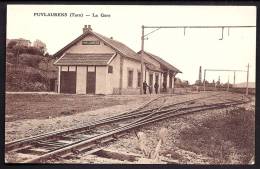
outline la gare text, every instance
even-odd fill
[[[111,17],[111,15],[110,14],[102,13],[92,13],[88,14],[80,13],[34,13],[33,16],[40,17]]]

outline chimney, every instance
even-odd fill
[[[84,25],[83,32],[84,33],[90,30],[91,31],[92,30],[91,25]]]
[[[92,30],[91,25],[88,25],[88,29],[91,30]]]

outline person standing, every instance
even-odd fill
[[[144,94],[146,94],[147,84],[145,80],[143,83],[143,88]]]
[[[157,93],[158,95],[158,90],[159,86],[157,80],[154,85],[156,95]]]

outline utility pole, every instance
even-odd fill
[[[227,28],[228,30],[228,37],[229,35],[229,29],[238,28],[256,28],[256,26],[248,25],[239,25],[233,26],[229,25],[225,25],[207,26],[194,26],[190,25],[180,26],[146,26],[142,25],[142,29],[141,46],[141,81],[142,83],[140,91],[141,91],[141,95],[143,92],[143,62],[144,44],[144,37],[145,37],[153,33],[158,30],[163,28],[178,29],[182,28],[184,31],[184,37],[185,35],[186,29],[191,29],[195,28],[196,29],[201,29],[201,28],[205,29],[209,29],[213,28],[213,29],[217,28],[221,28],[222,32],[222,37],[218,40],[222,40],[224,39],[223,32],[224,34],[224,29]],[[147,28],[151,28],[156,29],[150,32],[145,35],[144,34],[144,29]],[[204,92],[205,90],[205,78],[206,70],[204,70]]]
[[[141,44],[141,57],[140,55],[141,59],[141,84],[140,93],[142,96],[143,92],[143,61],[144,47],[144,25],[142,25],[142,29]]]
[[[249,64],[248,62],[247,69],[247,77],[246,90],[246,97],[248,94],[248,88],[249,74]]]
[[[206,72],[206,68],[204,71],[204,92],[205,90],[205,82]]]
[[[202,74],[201,69],[201,65],[199,68],[199,83],[200,85],[202,81],[201,80],[202,76],[201,78],[201,72]]]

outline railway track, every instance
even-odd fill
[[[164,104],[155,108],[147,108],[148,105],[160,98],[158,98],[135,110],[99,120],[87,124],[81,127],[73,128],[65,130],[48,133],[11,142],[5,144],[5,153],[16,153],[23,154],[23,157],[26,157],[26,160],[16,161],[20,163],[44,163],[50,159],[69,158],[72,156],[81,152],[89,152],[94,151],[98,148],[104,146],[104,144],[117,140],[121,136],[127,131],[132,130],[147,124],[173,117],[185,114],[215,109],[220,109],[246,103],[250,101],[250,99],[233,99],[227,98],[213,104],[205,104],[204,100],[215,98],[219,95],[218,94],[209,96],[191,99],[173,104]]]

